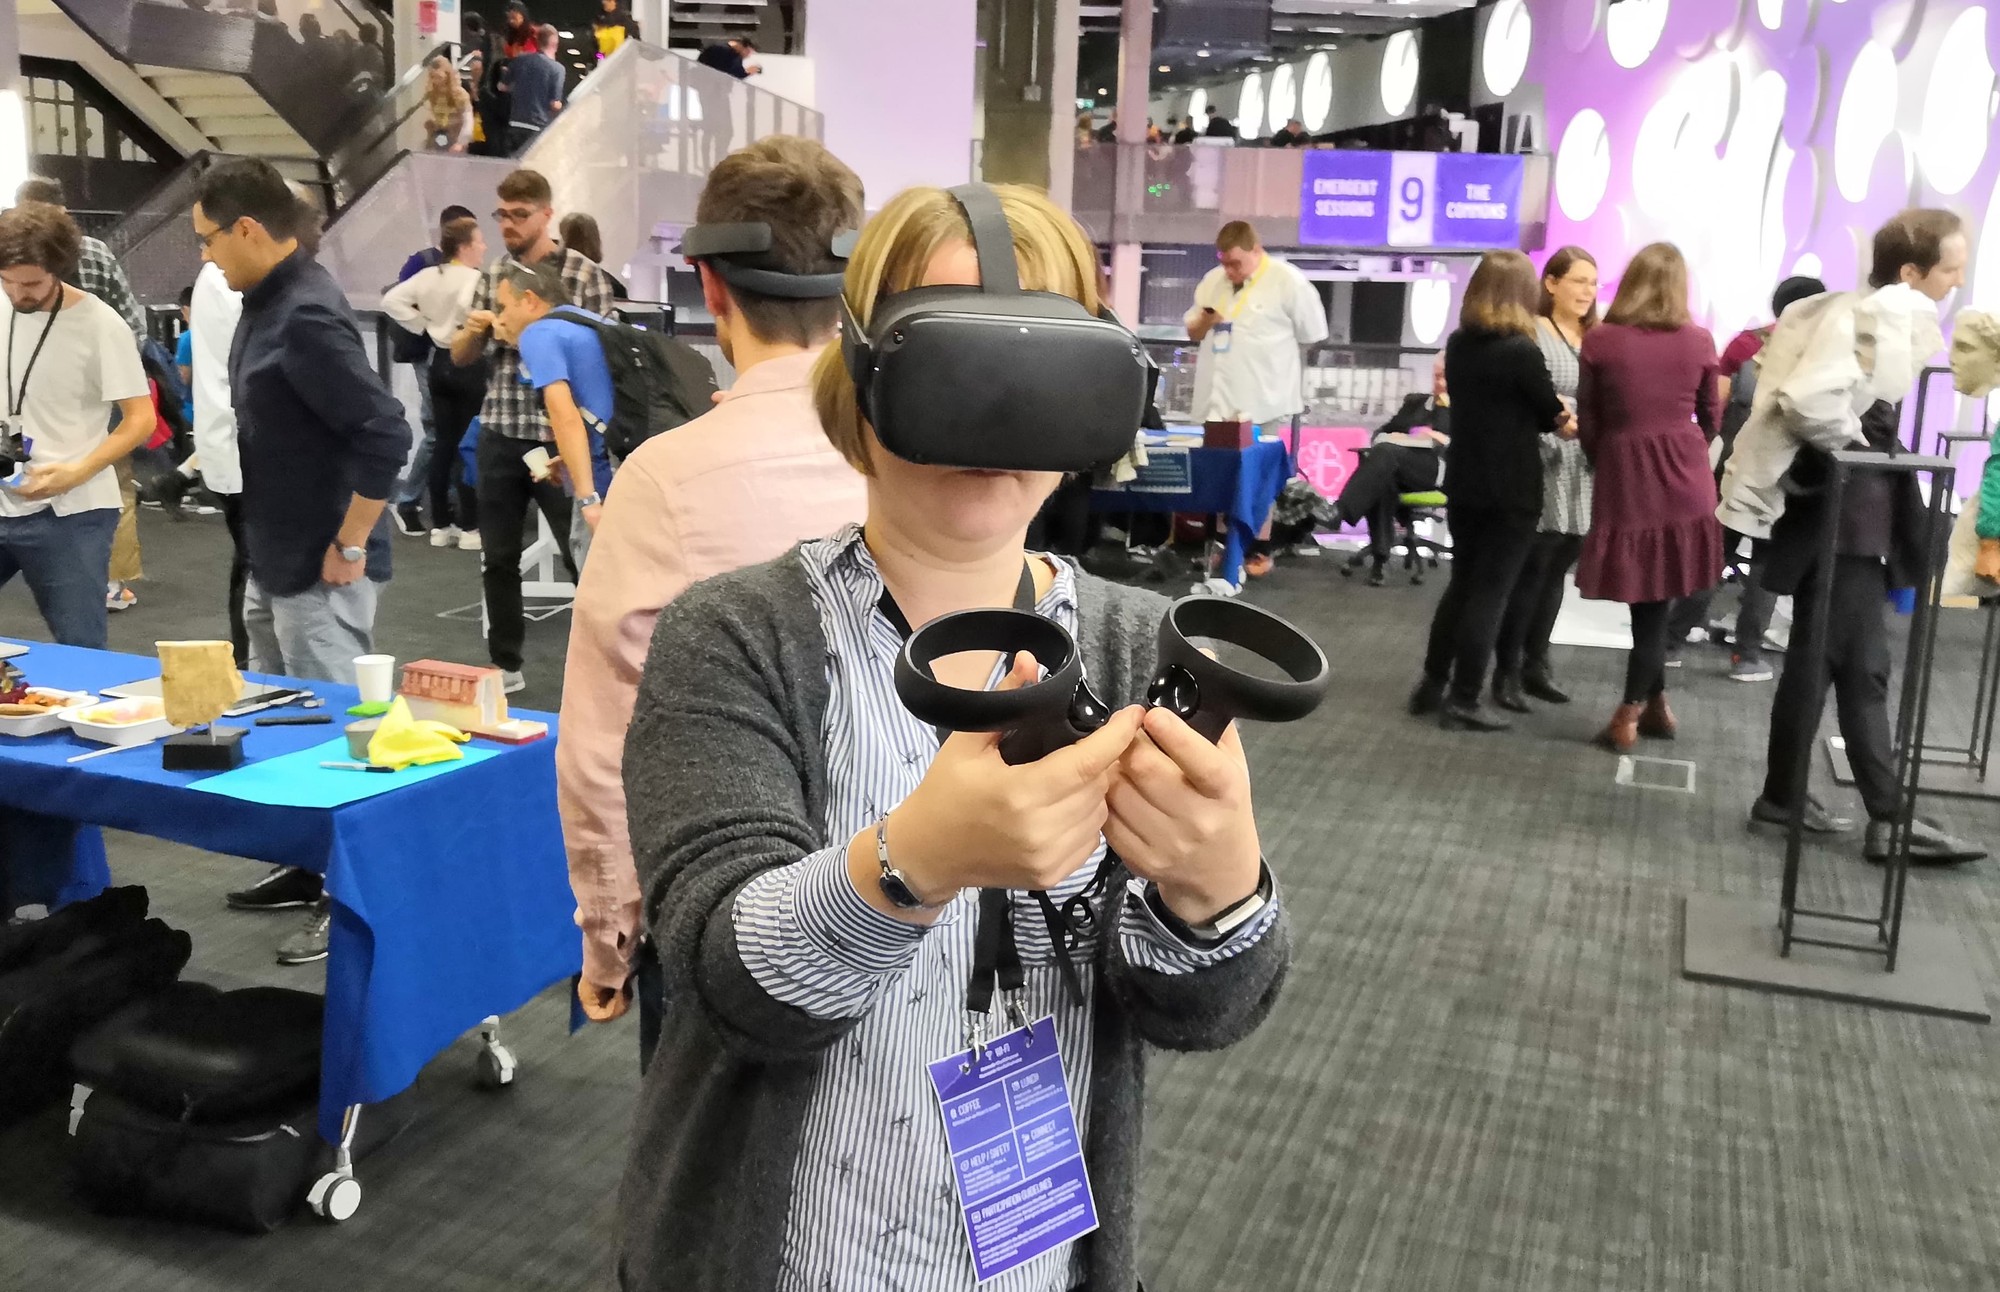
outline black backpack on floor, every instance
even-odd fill
[[[67,1093],[71,1084],[68,1060],[71,1047],[81,1035],[135,1000],[156,993],[175,981],[191,955],[191,939],[154,918],[122,930],[82,932],[55,954],[44,956],[0,976],[0,1125],[26,1115]]]
[[[622,462],[647,439],[685,424],[711,409],[718,386],[712,365],[698,350],[661,333],[605,319],[571,307],[559,307],[548,316],[591,329],[597,336],[611,374],[614,389],[613,412],[609,421],[591,427],[602,435],[613,462]]]
[[[124,1009],[77,1041],[70,1055],[76,1083],[96,1094],[109,1093],[138,1108],[192,1122],[224,1123],[290,1109],[313,1098],[319,1079],[324,998],[316,993],[273,987],[255,987],[225,992],[204,983],[180,982]]]

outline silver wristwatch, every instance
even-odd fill
[[[342,559],[350,563],[363,561],[367,554],[366,546],[354,546],[338,545],[338,552]]]

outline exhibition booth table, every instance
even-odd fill
[[[580,970],[580,951],[555,799],[555,714],[525,714],[549,723],[550,736],[518,746],[474,739],[462,760],[383,775],[324,769],[319,762],[349,758],[341,727],[359,694],[351,687],[246,674],[246,682],[306,687],[323,703],[332,725],[257,727],[253,715],[224,722],[245,729],[243,766],[227,772],[165,772],[157,743],[70,763],[77,754],[100,748],[68,731],[0,741],[0,865],[54,866],[48,889],[66,901],[91,896],[109,880],[96,826],[105,826],[259,861],[299,866],[324,875],[332,912],[320,1097],[320,1132],[338,1142],[345,1108],[383,1101],[409,1086],[425,1063],[483,1020],[518,1008],[546,987]],[[96,693],[160,674],[157,659],[33,643],[15,662],[33,685]],[[294,705],[266,710],[268,716],[298,716],[310,711]]]
[[[1141,439],[1149,461],[1132,480],[1114,485],[1092,487],[1091,508],[1097,511],[1122,512],[1140,511],[1222,515],[1227,519],[1218,576],[1240,587],[1244,555],[1269,515],[1291,471],[1287,444],[1277,440],[1263,440],[1239,448],[1202,446],[1200,428],[1191,431],[1144,432]]]

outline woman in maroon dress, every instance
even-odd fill
[[[1585,598],[1623,602],[1631,607],[1633,647],[1628,660],[1623,702],[1598,740],[1621,753],[1633,747],[1639,735],[1672,738],[1677,728],[1663,692],[1670,602],[1715,584],[1722,562],[1715,479],[1708,459],[1708,442],[1717,434],[1716,350],[1709,332],[1689,321],[1686,261],[1672,244],[1656,243],[1641,249],[1627,268],[1603,324],[1589,331],[1580,352],[1579,440],[1595,471],[1592,520],[1576,579]]]

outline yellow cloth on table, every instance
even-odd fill
[[[461,759],[464,755],[458,746],[470,739],[466,733],[439,721],[415,719],[405,699],[398,695],[390,706],[368,746],[369,762],[375,765],[401,769]]]

